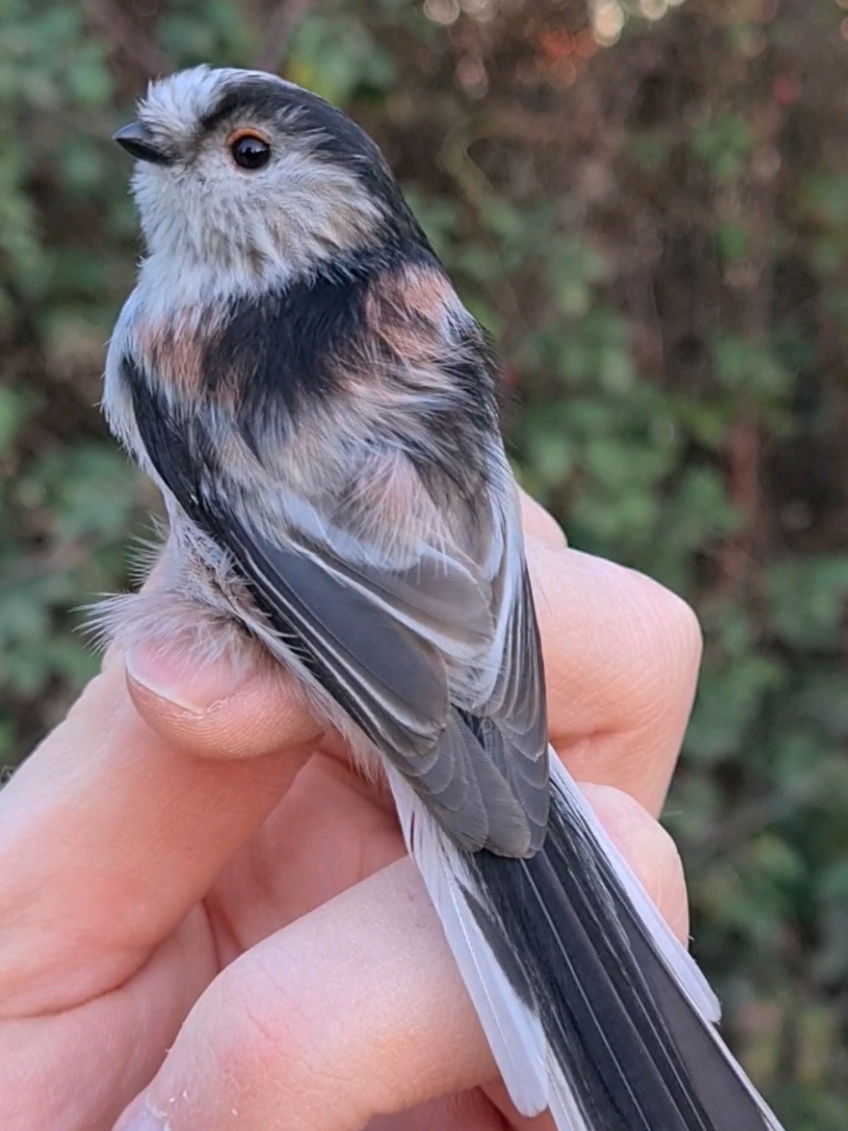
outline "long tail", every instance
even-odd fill
[[[715,1030],[719,1005],[693,960],[676,940],[556,756],[551,755],[553,791],[549,832],[543,849],[531,860],[511,860],[485,852],[469,855],[455,848],[399,776],[390,780],[407,843],[421,871],[514,1103],[528,1116],[550,1107],[559,1131],[782,1131],[779,1124],[739,1067]]]

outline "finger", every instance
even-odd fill
[[[167,1131],[257,1131],[276,1124],[284,1111],[287,1131],[362,1127],[372,1114],[410,1107],[444,1091],[458,1091],[493,1074],[491,1058],[433,910],[414,865],[407,859],[373,876],[262,943],[226,968],[197,1003],[137,1114],[142,1122],[120,1122],[121,1130]],[[433,1050],[442,1040],[453,1050],[463,1049],[462,1063],[455,1066]]]
[[[4,1016],[68,1008],[116,986],[143,964],[149,953],[206,890],[227,859],[273,807],[311,751],[307,744],[279,752],[285,736],[274,729],[272,750],[263,757],[227,763],[185,756],[154,733],[140,718],[127,693],[122,656],[114,652],[62,724],[43,743],[0,794],[0,986],[0,1010]],[[216,726],[209,726],[207,751],[222,740],[236,742],[223,692],[215,708]],[[245,715],[237,692],[235,718]]]
[[[233,689],[231,668],[224,662],[208,666],[194,664],[181,652],[135,648],[126,657],[127,686],[134,705],[146,724],[177,748],[200,757],[233,760],[264,754],[283,745],[291,747],[317,741],[323,729],[305,705],[304,696],[293,677],[269,656],[261,658],[256,653],[254,669]]]
[[[113,992],[63,1013],[4,1021],[0,1028],[0,1126],[5,1131],[54,1131],[76,1129],[103,1131],[111,1127],[128,1099],[153,1076],[161,1063],[162,1051],[171,1045],[189,1010],[217,971],[213,944],[199,908],[153,952],[139,973]]]
[[[277,1124],[283,1111],[288,1131],[340,1131],[364,1126],[372,1116],[404,1111],[444,1095],[462,1091],[495,1077],[494,1063],[417,870],[408,859],[379,872],[263,942],[228,966],[198,1002],[146,1096],[135,1104],[118,1125],[122,1131],[258,1131]],[[632,863],[664,901],[662,911],[678,916],[682,885],[669,879],[680,863],[668,839],[645,832],[655,822],[629,798],[614,791],[595,791],[607,826],[623,851],[636,848]]]
[[[497,1107],[481,1088],[474,1088],[467,1091],[445,1096],[396,1115],[375,1117],[368,1123],[366,1131],[447,1131],[506,1131],[506,1126]]]
[[[566,537],[562,529],[550,513],[535,500],[521,489],[519,495],[522,517],[522,522],[525,535],[538,540],[554,549],[564,548],[567,544]]]
[[[689,913],[683,864],[675,843],[669,833],[628,793],[605,785],[581,783],[581,787],[615,845],[630,864],[641,883],[681,943],[689,945]]]
[[[701,650],[700,630],[691,608],[673,593],[639,573],[589,555],[529,539],[528,560],[544,652],[551,740],[575,777],[623,788],[655,815],[661,810],[694,698]]]

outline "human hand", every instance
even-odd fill
[[[183,672],[176,662],[135,653],[125,678],[124,657],[115,649],[70,713],[0,793],[0,1125],[7,1131],[106,1131],[137,1093],[122,1131],[272,1131],[413,1130],[486,1131],[532,1124],[515,1114],[495,1076],[494,1063],[419,878],[404,849],[388,798],[353,774],[337,746],[299,706],[279,676],[263,668],[236,686],[225,670]],[[552,743],[591,797],[605,825],[681,938],[688,932],[681,864],[669,838],[656,823],[691,706],[700,650],[698,629],[689,608],[655,583],[622,567],[566,549],[558,528],[539,507],[525,499],[527,551],[544,645]]]

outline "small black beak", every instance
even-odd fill
[[[135,158],[139,160],[162,165],[171,164],[172,158],[155,145],[150,131],[145,125],[138,121],[134,121],[120,129],[113,135],[113,139]]]

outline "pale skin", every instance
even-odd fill
[[[511,1107],[420,880],[407,858],[387,797],[352,773],[340,749],[275,678],[260,669],[236,685],[227,667],[183,673],[177,659],[111,649],[101,673],[0,795],[0,1125],[7,1131],[155,1131],[356,1131],[499,1131],[530,1128],[551,1131],[548,1118],[522,1119]],[[599,814],[681,940],[688,932],[684,879],[675,846],[657,823],[693,700],[701,639],[693,613],[679,599],[642,575],[569,549],[552,518],[524,499],[527,550],[545,651],[551,739],[557,751],[585,787]]]

